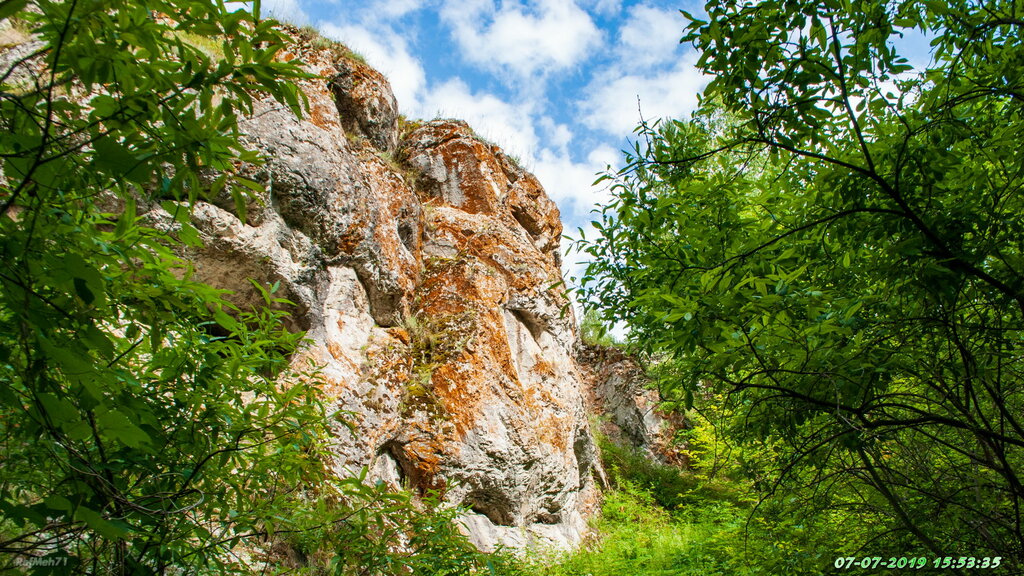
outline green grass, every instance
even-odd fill
[[[680,523],[656,503],[650,492],[631,485],[626,485],[607,494],[601,518],[596,525],[601,535],[600,541],[562,559],[555,566],[537,567],[538,572],[562,576],[612,576],[648,576],[678,574],[695,542],[695,532]]]
[[[295,34],[300,42],[307,43],[314,49],[329,51],[335,58],[344,59],[355,61],[366,65],[367,61],[363,55],[351,49],[344,43],[330,39],[322,35],[320,31],[312,26],[306,25],[299,27],[295,27]]]
[[[693,472],[652,462],[631,450],[616,446],[602,439],[602,456],[613,488],[606,492],[601,515],[594,525],[599,537],[578,551],[555,558],[532,558],[516,569],[532,576],[817,576],[831,567],[834,531],[810,529],[785,515],[776,515],[769,519],[764,510],[756,508],[752,490],[746,482],[719,478],[712,481]]]
[[[596,525],[600,535],[599,540],[576,552],[558,558],[528,561],[522,571],[533,576],[788,576],[823,574],[829,559],[809,559],[807,554],[775,529],[769,529],[763,522],[749,521],[749,509],[727,501],[705,501],[671,513],[659,505],[650,491],[627,482],[607,493],[601,516]]]

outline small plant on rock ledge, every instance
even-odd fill
[[[579,324],[581,341],[588,346],[602,348],[611,348],[620,345],[610,333],[598,311],[594,309],[590,309],[585,312]]]
[[[400,114],[398,117],[398,121],[399,135],[401,140],[405,140],[410,134],[424,125],[424,121],[420,119],[410,119],[404,115]]]
[[[436,369],[459,356],[471,339],[476,327],[476,313],[467,310],[459,313],[428,316],[422,314],[409,316],[403,324],[410,338],[409,349],[412,365],[403,400],[403,413],[407,414],[417,409],[424,410],[434,416],[442,416],[446,409],[433,391],[431,382]]]

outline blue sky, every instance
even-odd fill
[[[682,0],[262,0],[263,12],[294,23],[315,25],[328,37],[345,42],[389,78],[403,113],[412,118],[452,117],[467,120],[478,133],[502,146],[535,173],[560,208],[567,234],[589,222],[593,205],[606,199],[605,191],[591,187],[596,173],[618,162],[640,117],[638,98],[645,118],[686,116],[696,105],[696,95],[707,81],[694,69],[695,53],[678,42],[685,24],[679,9],[700,13],[702,3]]]

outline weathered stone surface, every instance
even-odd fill
[[[15,27],[9,19],[1,19],[0,24],[0,76],[13,87],[27,90],[34,87],[38,80],[48,78],[43,72],[45,68],[45,61],[40,51],[44,46],[44,42],[37,40]]]
[[[206,245],[190,254],[199,279],[233,290],[239,306],[257,305],[258,292],[247,281],[280,282],[282,295],[297,303],[292,326],[307,330],[312,343],[294,360],[298,366],[314,361],[325,397],[340,411],[334,448],[336,473],[346,476],[368,466],[372,478],[421,492],[441,489],[447,502],[468,507],[463,523],[472,541],[483,549],[537,545],[565,548],[577,545],[588,531],[586,520],[598,507],[600,466],[587,419],[581,373],[574,357],[577,329],[565,295],[552,287],[561,279],[559,251],[560,222],[557,209],[534,178],[494,146],[476,137],[464,122],[430,121],[398,144],[392,116],[393,100],[385,80],[363,66],[301,47],[303,58],[321,78],[303,83],[311,111],[300,121],[274,102],[257,102],[254,115],[241,123],[246,142],[267,155],[266,164],[248,170],[267,187],[267,194],[250,205],[248,221],[242,222],[227,199],[198,206],[193,217]]]
[[[360,61],[348,59],[336,60],[338,71],[331,80],[331,87],[335,95],[337,108],[343,125],[346,130],[364,137],[380,150],[389,153],[394,153],[398,145],[398,104],[391,91],[389,82],[380,73]]]
[[[406,139],[405,146],[407,162],[421,172],[421,187],[429,194],[447,204],[471,214],[496,214],[499,209],[510,186],[510,182],[497,155],[491,146],[474,136],[467,123],[460,121],[435,120],[415,131]]]
[[[650,388],[650,382],[636,361],[613,348],[581,346],[577,356],[588,393],[588,409],[601,419],[601,431],[612,441],[625,446],[630,446],[653,460],[665,464],[686,465],[685,457],[674,437],[676,432],[684,428],[685,424],[680,417],[667,414],[658,409],[659,399],[657,391]]]
[[[268,161],[253,174],[266,185],[270,194],[264,201],[266,209],[280,216],[287,225],[312,239],[326,264],[348,266],[356,271],[366,290],[373,318],[383,326],[397,326],[408,311],[408,298],[414,289],[418,272],[421,229],[420,202],[405,180],[370,148],[347,140],[326,81],[305,82],[303,88],[310,102],[310,113],[301,120],[295,118],[288,109],[273,101],[258,102],[253,116],[241,122],[246,141],[266,155]],[[313,69],[323,76],[337,72],[334,63],[322,63]]]

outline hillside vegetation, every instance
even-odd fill
[[[818,570],[838,559],[923,558],[931,569],[1020,571],[1024,552],[1022,532],[1024,368],[1021,346],[1024,325],[1023,158],[1018,139],[1022,123],[1022,68],[1008,64],[1022,58],[1020,2],[709,2],[706,17],[693,17],[683,39],[701,51],[698,67],[712,78],[695,118],[644,124],[624,171],[604,176],[616,196],[600,213],[599,237],[579,243],[593,258],[582,295],[610,321],[628,323],[634,347],[662,373],[660,389],[673,407],[714,412],[720,438],[741,449],[742,465],[760,503],[757,516],[843,536],[841,544],[803,548],[823,555]],[[917,70],[898,52],[896,40],[915,33],[931,39],[931,63]]]
[[[591,310],[584,327],[589,343],[623,346],[643,364],[667,410],[687,423],[677,434],[687,465],[667,466],[606,440],[601,456],[609,481],[593,537],[576,552],[479,553],[457,527],[458,510],[441,505],[443,489],[399,493],[363,474],[341,479],[331,467],[331,435],[357,418],[325,403],[318,366],[298,367],[291,361],[306,335],[288,324],[289,303],[278,282],[254,283],[255,307],[233,305],[226,293],[194,280],[184,253],[204,246],[189,214],[201,199],[218,199],[246,220],[246,208],[266,190],[241,168],[264,161],[244,145],[238,125],[259,98],[271,98],[295,117],[311,112],[296,82],[310,78],[298,61],[280,56],[290,40],[277,23],[206,0],[1,0],[0,19],[5,23],[0,107],[0,573],[100,575],[260,574],[569,576],[812,575],[846,572],[1024,574],[1024,422],[1024,42],[1024,6],[1014,0],[928,2],[867,0],[710,2],[682,34],[701,54],[697,67],[712,78],[694,117],[642,124],[623,170],[602,176],[614,199],[599,209],[598,236],[576,242],[592,259],[577,295]],[[931,39],[932,61],[917,70],[894,49],[894,38],[913,33]],[[628,343],[608,340],[600,324],[628,324]],[[423,329],[408,321],[400,331],[422,355]],[[440,360],[432,356],[415,375],[428,383]],[[141,205],[160,208],[163,220],[144,217]]]

